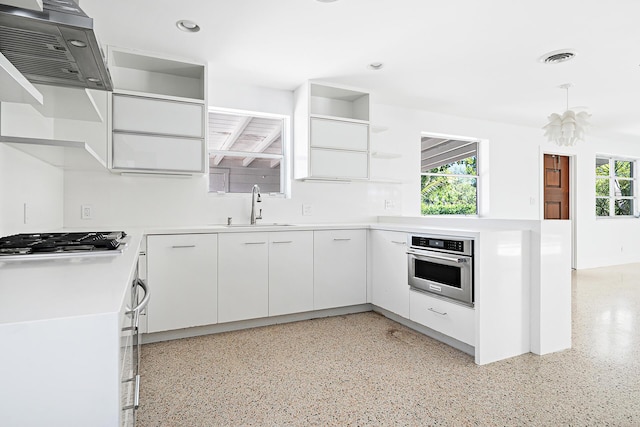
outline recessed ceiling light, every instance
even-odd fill
[[[372,70],[379,70],[383,68],[384,66],[384,64],[380,62],[373,62],[368,65],[368,68]]]
[[[88,81],[95,83],[99,83],[100,81],[100,79],[92,77],[88,77],[87,80]]]
[[[200,26],[194,22],[189,20],[180,20],[176,22],[176,26],[181,30],[186,32],[190,32],[194,33],[200,31]]]
[[[335,2],[338,0],[315,0],[322,3],[330,3]]]
[[[568,61],[574,58],[577,54],[576,50],[570,49],[561,49],[563,50],[558,50],[550,52],[538,58],[538,61],[543,63],[550,64],[555,64]]]
[[[88,45],[84,42],[79,40],[72,39],[74,40],[68,40],[70,44],[76,47],[83,48],[87,46]]]

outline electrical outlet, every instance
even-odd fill
[[[395,208],[393,200],[385,200],[385,210],[390,210]]]
[[[81,205],[81,219],[86,220],[92,219],[92,206],[90,205]]]
[[[302,207],[302,215],[304,216],[308,216],[313,215],[313,205],[309,204],[303,204]]]

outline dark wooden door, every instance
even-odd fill
[[[570,193],[569,184],[569,157],[564,156],[544,154],[544,219],[569,219],[569,197]]]

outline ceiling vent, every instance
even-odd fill
[[[555,64],[568,61],[572,59],[576,56],[576,52],[572,50],[568,49],[559,50],[547,53],[539,58],[539,62],[550,64]]]

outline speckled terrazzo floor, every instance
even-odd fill
[[[375,313],[356,314],[146,345],[142,349],[142,384],[138,426],[238,426],[242,425],[293,426],[366,425],[440,426],[640,426],[640,263],[611,268],[584,270],[573,273],[573,349],[540,357],[530,354],[483,366],[474,365],[472,357],[406,328]]]

